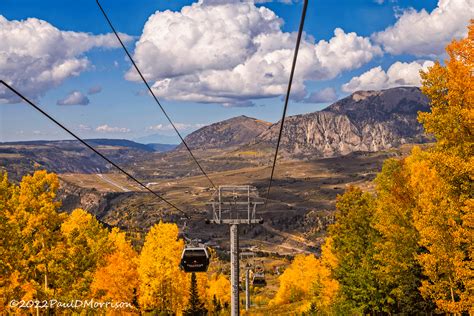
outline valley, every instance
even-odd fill
[[[387,158],[407,155],[414,143],[425,143],[429,141],[416,119],[418,111],[427,109],[427,101],[418,88],[401,87],[382,91],[357,92],[331,105],[323,111],[288,117],[283,132],[282,145],[267,209],[259,212],[266,224],[244,228],[241,233],[243,247],[258,246],[259,251],[283,254],[294,254],[300,252],[318,252],[328,225],[333,222],[336,197],[352,184],[370,190],[371,182]],[[70,212],[76,208],[82,208],[93,214],[106,225],[119,227],[133,234],[137,244],[143,243],[143,237],[150,227],[161,220],[176,222],[187,237],[227,248],[227,229],[204,224],[209,214],[209,207],[205,204],[212,198],[213,188],[197,167],[182,144],[178,146],[154,144],[147,145],[125,140],[92,139],[86,141],[153,190],[185,211],[191,220],[185,220],[183,216],[118,172],[77,141],[43,141],[0,143],[0,168],[8,171],[11,179],[19,181],[23,175],[41,169],[58,173],[61,180],[60,198],[63,202],[63,209]],[[244,116],[239,116],[201,128],[186,136],[185,140],[204,169],[216,185],[250,185],[256,187],[261,198],[265,198],[279,125]]]

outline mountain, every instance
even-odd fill
[[[176,147],[179,143],[179,136],[175,135],[173,130],[173,134],[169,135],[166,135],[158,133],[153,134],[133,139],[133,141],[144,144],[176,144]]]
[[[123,147],[131,149],[141,150],[149,152],[151,152],[155,150],[151,147],[147,145],[124,139],[89,139],[85,141],[92,145],[113,146],[119,147]]]
[[[156,152],[166,152],[172,150],[178,146],[175,144],[166,144],[154,143],[150,143],[145,145],[151,148]]]
[[[193,149],[230,149],[244,145],[254,140],[259,135],[268,129],[271,125],[271,123],[242,115],[203,127],[197,130],[185,137],[186,143]],[[184,145],[181,144],[178,148],[179,150],[184,149]]]
[[[291,116],[286,119],[280,152],[284,158],[301,159],[341,156],[354,152],[373,152],[393,148],[406,143],[419,143],[429,141],[417,119],[417,111],[429,111],[428,101],[417,87],[401,87],[380,91],[359,91],[331,105],[324,110],[307,114]],[[274,124],[244,116],[240,116],[203,127],[186,136],[185,140],[194,150],[200,152],[198,157],[207,171],[211,172],[222,171],[267,164],[274,152],[280,124]],[[40,141],[0,143],[0,169],[6,169],[18,179],[27,170],[44,169],[61,173],[101,173],[114,170],[108,164],[77,141],[68,140],[64,141]],[[187,152],[183,151],[183,144],[172,150],[173,145],[141,144],[132,141],[119,139],[91,139],[87,141],[114,161],[143,179],[185,177],[200,174]]]
[[[380,91],[358,91],[320,111],[302,115],[291,116],[286,119],[281,142],[283,154],[291,156],[317,156],[328,157],[346,154],[357,151],[377,151],[396,147],[405,143],[424,142],[430,139],[423,133],[422,125],[417,122],[417,111],[429,111],[428,100],[421,92],[419,88],[413,87],[399,87]],[[278,122],[257,137],[252,146],[274,146],[278,137],[280,123]]]
[[[85,139],[86,142],[92,146],[103,146],[122,147],[126,148],[131,149],[141,150],[151,152],[155,149],[147,145],[124,139]],[[35,140],[33,141],[27,141],[5,142],[0,142],[0,145],[11,145],[9,146],[20,145],[43,146],[47,145],[58,146],[56,147],[62,146],[69,147],[67,146],[79,147],[83,146],[79,141],[75,140]]]
[[[10,178],[18,180],[27,172],[39,169],[44,169],[58,173],[100,173],[112,170],[110,165],[97,155],[87,148],[77,140],[70,140],[48,141],[41,140],[39,141],[32,141],[10,142],[0,143],[0,169],[8,170]],[[155,153],[154,149],[146,145],[136,143],[132,141],[121,139],[89,139],[85,141],[116,163],[121,165],[125,165],[146,156],[153,156]]]

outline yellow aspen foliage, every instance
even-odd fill
[[[451,185],[440,176],[431,160],[434,156],[427,152],[422,152],[419,148],[415,148],[407,161],[410,172],[410,183],[413,189],[413,194],[416,200],[416,209],[414,213],[414,224],[420,235],[419,245],[425,250],[417,257],[428,280],[424,280],[420,289],[423,295],[433,300],[441,311],[452,313],[460,313],[464,311],[474,311],[473,299],[474,294],[472,286],[474,266],[472,262],[473,229],[472,216],[472,199],[461,199],[452,193]]]
[[[331,314],[332,308],[338,297],[340,288],[339,283],[333,276],[333,270],[337,267],[338,261],[332,249],[333,245],[333,241],[332,237],[327,237],[322,247],[322,251],[321,258],[318,263],[314,268],[318,272],[313,284],[312,293],[313,298],[312,300],[311,307],[317,311],[327,314]]]
[[[142,309],[146,311],[150,311],[180,314],[186,305],[189,292],[189,281],[186,275],[179,267],[180,259],[184,244],[182,240],[178,238],[178,227],[174,224],[160,222],[152,227],[146,236],[144,245],[140,254],[139,259],[138,273],[139,277],[139,303]]]
[[[274,299],[269,302],[272,305],[291,303],[310,299],[310,295],[313,289],[314,282],[317,280],[323,269],[320,261],[313,255],[297,255],[289,266],[279,278],[280,285]]]
[[[57,249],[61,241],[61,236],[59,228],[66,215],[58,212],[60,204],[56,199],[56,194],[59,184],[57,176],[43,171],[37,171],[32,175],[28,175],[23,178],[19,186],[9,185],[5,174],[1,180],[1,187],[3,204],[0,217],[7,230],[5,239],[2,238],[2,248],[6,251],[2,255],[2,260],[9,260],[2,263],[2,297],[9,299],[21,299],[25,298],[46,299],[50,298],[54,291],[55,265],[61,260],[61,256]]]
[[[8,302],[16,297],[20,297],[21,293],[21,289],[19,265],[19,256],[18,251],[21,251],[22,246],[19,242],[19,233],[14,224],[9,221],[11,214],[16,207],[15,204],[17,187],[9,183],[8,175],[5,171],[0,174],[0,314],[6,314]]]
[[[60,289],[57,293],[62,299],[85,299],[90,297],[90,286],[93,280],[94,273],[97,267],[103,265],[105,261],[104,258],[110,253],[111,243],[108,238],[108,232],[98,220],[91,214],[81,209],[75,209],[61,226],[61,232],[65,238],[64,247],[65,258],[58,267],[61,283],[57,285]]]
[[[438,147],[452,151],[463,157],[472,157],[474,141],[474,82],[473,78],[474,60],[474,20],[471,21],[467,38],[458,41],[454,40],[446,49],[449,59],[445,61],[445,67],[438,62],[426,72],[422,72],[422,92],[430,98],[431,113],[419,113],[419,120],[423,125],[426,131],[435,135]]]
[[[209,279],[207,273],[195,273],[197,284],[198,295],[200,299],[205,303],[206,308],[209,308],[209,300],[207,295],[207,291]],[[188,284],[191,284],[191,275],[192,274],[188,273]]]
[[[132,303],[136,300],[136,296],[138,287],[138,274],[137,269],[138,259],[138,255],[127,240],[124,232],[120,232],[119,228],[113,228],[109,234],[108,238],[112,246],[113,251],[105,257],[105,264],[97,268],[94,274],[91,289],[94,296],[104,301],[127,302]]]
[[[409,181],[409,173],[404,160],[389,159],[384,162],[382,170],[375,179],[377,196],[373,225],[382,236],[376,244],[376,252],[373,256],[377,263],[376,272],[377,278],[387,289],[386,299],[388,306],[386,312],[428,314],[433,310],[433,304],[423,299],[418,289],[420,284],[421,267],[416,257],[420,249],[419,245],[420,235],[414,224],[413,215],[416,203]]]
[[[432,150],[424,152],[416,148],[407,160],[410,170],[410,181],[416,201],[416,211],[414,215],[415,225],[420,235],[420,245],[425,250],[418,258],[428,280],[424,281],[420,289],[423,295],[432,299],[441,311],[458,314],[465,312],[474,313],[474,289],[472,285],[474,277],[474,266],[472,262],[474,237],[473,228],[473,215],[474,139],[474,20],[471,20],[467,37],[458,41],[454,40],[446,48],[449,57],[444,66],[438,63],[422,75],[422,90],[431,100],[431,113],[420,113],[419,118],[427,131],[435,135],[437,142]]]
[[[224,264],[220,260],[215,250],[209,247],[208,251],[211,258],[209,268],[207,274],[197,274],[198,278],[200,276],[207,278],[206,287],[206,295],[200,297],[206,297],[206,306],[209,312],[217,314],[224,313],[224,309],[230,305],[230,281],[223,268]]]
[[[321,247],[321,258],[322,264],[326,267],[331,270],[334,270],[337,266],[338,265],[338,261],[336,255],[334,254],[333,247],[334,239],[330,236],[328,236],[325,241],[323,245]]]
[[[215,303],[219,303],[221,307],[223,307],[230,304],[230,283],[229,279],[225,276],[221,274],[213,274],[208,281],[207,295],[208,300],[208,304],[211,308],[209,310],[213,309],[212,303],[215,297]]]

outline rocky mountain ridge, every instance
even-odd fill
[[[413,87],[398,87],[380,91],[360,91],[340,100],[321,111],[287,117],[284,127],[281,146],[283,155],[294,158],[311,156],[330,157],[347,154],[358,151],[378,151],[397,147],[406,143],[421,143],[429,140],[417,118],[418,111],[429,111],[428,100],[421,92],[419,88]],[[280,126],[280,122],[273,124],[242,116],[203,127],[185,138],[191,148],[202,149],[214,148],[231,149],[238,147],[244,150],[256,150],[274,147],[276,143]]]
[[[359,91],[333,104],[321,111],[289,117],[285,122],[282,143],[282,150],[291,156],[308,155],[316,155],[324,157],[343,155],[357,151],[377,151],[389,149],[407,143],[418,143],[430,140],[424,133],[421,125],[417,120],[418,111],[429,111],[428,100],[421,92],[419,88],[413,87],[399,87],[380,91]],[[278,122],[256,139],[264,142],[271,143],[276,141],[280,125]]]

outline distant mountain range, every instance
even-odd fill
[[[421,92],[419,88],[413,87],[399,87],[380,91],[359,91],[331,105],[324,110],[306,114],[291,116],[286,119],[281,142],[282,154],[293,157],[304,156],[311,156],[328,157],[348,154],[357,151],[377,151],[396,147],[405,143],[421,143],[429,140],[417,120],[417,111],[429,111],[428,100]],[[237,148],[258,150],[275,146],[280,126],[280,121],[274,124],[244,116],[234,118],[206,126],[188,135],[185,140],[191,148],[202,149],[233,149]],[[182,149],[181,145],[176,149]]]
[[[9,176],[13,179],[18,180],[26,173],[39,169],[45,169],[53,172],[62,173],[97,173],[108,172],[111,166],[106,162],[87,148],[77,140],[65,140],[51,141],[40,140],[36,141],[6,142],[0,142],[0,170],[4,169],[9,172]],[[176,145],[150,144],[146,145],[123,139],[87,139],[86,142],[97,149],[114,162],[123,166],[129,164],[133,164],[139,158],[153,156],[158,151],[164,151],[172,149]]]
[[[417,87],[400,87],[381,91],[359,91],[329,106],[324,110],[306,114],[291,116],[285,120],[280,152],[283,157],[294,159],[306,159],[346,155],[355,152],[374,152],[394,148],[406,143],[422,143],[430,140],[417,120],[417,112],[422,111],[429,111],[428,100]],[[239,116],[203,127],[184,137],[187,143],[206,165],[208,170],[219,171],[242,167],[267,163],[274,151],[281,123],[271,123],[245,116]],[[111,170],[109,165],[74,139],[60,141],[36,141],[0,143],[0,169],[7,169],[18,178],[27,170],[42,168],[61,173],[70,172],[96,173]],[[88,142],[114,161],[131,168],[136,174],[146,178],[160,170],[159,176],[170,178],[195,174],[194,166],[183,146],[154,143],[140,143],[123,139],[89,139]]]
[[[173,149],[178,145],[170,144],[165,144],[151,143],[145,144],[125,139],[85,139],[86,142],[92,146],[104,146],[121,147],[129,149],[140,150],[148,152],[165,152]],[[62,146],[60,145],[69,146],[73,145],[76,146],[82,146],[79,141],[75,140],[36,140],[32,141],[0,142],[0,144],[7,145],[33,145],[31,146],[49,145]]]
[[[429,111],[428,100],[417,87],[399,87],[380,91],[358,91],[345,98],[338,101],[321,111],[286,117],[281,144],[282,154],[296,158],[300,156],[311,156],[328,157],[348,154],[357,151],[377,151],[396,147],[405,143],[419,143],[429,141],[417,119],[417,112],[422,111]],[[230,151],[238,149],[247,150],[263,150],[275,147],[281,122],[272,123],[245,116],[239,116],[202,127],[186,136],[185,141],[194,150],[213,150]],[[134,141],[123,139],[92,139],[86,140],[93,145],[122,147],[124,148],[149,152],[184,151],[184,145],[165,144],[151,141],[164,135],[151,135]],[[75,144],[74,139],[65,141],[45,141],[11,142],[2,144],[25,144],[37,145],[54,144],[56,148],[62,144],[67,145]]]
[[[171,144],[175,146],[179,145],[180,140],[178,136],[174,134],[172,135],[166,135],[158,133],[154,133],[154,134],[143,136],[138,138],[132,139],[132,141],[143,144]]]

